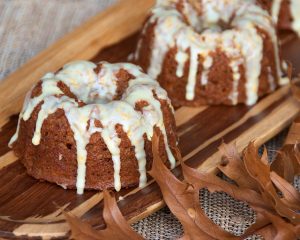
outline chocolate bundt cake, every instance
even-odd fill
[[[163,0],[157,2],[145,23],[140,37],[136,51],[133,57],[133,61],[138,64],[153,78],[158,79],[162,87],[166,89],[170,98],[175,106],[182,105],[196,106],[206,104],[220,104],[235,105],[239,103],[250,105],[254,104],[258,98],[274,90],[279,85],[286,84],[288,79],[284,77],[282,65],[286,68],[286,64],[282,64],[280,59],[276,31],[271,16],[254,0],[200,0],[196,1],[188,0]]]
[[[178,142],[175,131],[175,123],[172,106],[165,90],[160,87],[158,83],[147,75],[138,67],[132,64],[110,64],[106,62],[101,62],[97,65],[87,61],[76,61],[66,65],[56,73],[48,73],[39,81],[27,95],[23,108],[20,114],[17,130],[10,143],[16,154],[21,160],[27,170],[28,174],[38,179],[56,183],[66,188],[76,188],[79,194],[83,193],[84,189],[99,189],[114,188],[118,191],[121,187],[142,186],[146,184],[146,171],[151,167],[152,159],[151,140],[154,128],[158,128],[162,132],[160,153],[167,166],[174,167],[175,161],[172,151]]]
[[[277,25],[279,30],[291,30],[295,32],[300,36],[300,1],[298,0],[262,0],[267,6],[274,20]]]

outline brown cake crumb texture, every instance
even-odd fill
[[[294,19],[291,9],[292,7],[297,7],[297,5],[295,6],[291,3],[298,1],[299,0],[283,0],[279,1],[275,0],[258,0],[258,2],[262,4],[266,10],[268,10],[276,22],[278,30],[290,30],[294,31],[292,26],[294,21],[299,21],[298,19]],[[276,9],[274,8],[278,7],[278,12],[272,12],[272,9]],[[279,7],[274,5],[279,4]],[[300,11],[300,9],[298,9],[298,14]],[[300,5],[298,5],[299,8],[300,6]]]
[[[32,139],[34,134],[39,113],[44,102],[42,100],[35,108],[30,117],[26,122],[21,118],[18,137],[13,144],[13,149],[26,168],[29,175],[37,179],[53,182],[66,188],[76,188],[76,182],[78,166],[77,161],[77,147],[73,132],[63,109],[59,109],[48,116],[43,123],[41,131],[41,142],[37,145],[32,144]],[[112,156],[100,133],[98,132],[92,134],[86,148],[87,153],[86,166],[85,189],[110,189],[114,188],[114,170]],[[120,171],[121,185],[124,188],[138,185],[140,175],[138,169],[138,164],[134,147],[131,143],[121,124],[117,124],[115,127],[117,134],[121,141],[119,146],[121,167]],[[173,112],[167,100],[158,98],[155,92],[153,92],[154,96],[160,103],[168,142],[171,149],[175,147],[177,143],[176,128]],[[117,89],[113,100],[119,100],[124,93],[128,86],[129,80],[134,81],[134,76],[124,69],[120,68],[116,75],[117,81]],[[150,170],[152,162],[152,151],[151,140],[150,142],[144,134],[145,150],[147,162],[146,169]],[[63,93],[60,97],[64,95],[79,101],[76,96],[67,85],[61,81],[57,84]],[[165,163],[170,166],[163,139],[161,138],[159,151],[162,158]],[[37,97],[42,94],[41,80],[32,90],[30,98]],[[142,100],[136,103],[136,111],[142,111],[143,107],[148,106],[148,102]],[[94,122],[96,127],[102,127],[102,123],[98,120]],[[101,69],[101,64],[94,70],[98,73]],[[87,105],[81,102],[80,106]],[[87,128],[89,128],[90,123],[89,121]]]
[[[157,5],[153,10],[144,25],[136,52],[134,62],[138,64],[153,77],[153,70],[150,66],[162,57],[161,70],[158,74],[157,78],[162,87],[166,89],[171,99],[174,106],[196,106],[208,104],[212,105],[217,104],[235,105],[239,103],[254,104],[258,98],[274,91],[276,87],[288,81],[280,81],[286,75],[283,69],[276,34],[272,35],[269,30],[258,24],[254,23],[257,36],[262,40],[262,57],[259,63],[261,69],[258,79],[253,80],[247,79],[247,72],[246,57],[241,53],[244,62],[238,65],[238,82],[236,90],[233,89],[234,83],[234,74],[233,69],[230,64],[234,59],[229,56],[227,49],[222,49],[218,47],[207,55],[212,59],[212,64],[209,68],[207,76],[207,84],[202,84],[201,79],[203,78],[204,68],[205,54],[198,54],[196,69],[196,80],[193,99],[187,99],[187,86],[191,69],[191,47],[188,47],[185,51],[187,58],[184,64],[182,77],[175,74],[179,67],[179,63],[177,59],[177,54],[182,51],[183,46],[187,44],[193,44],[189,41],[190,35],[186,35],[183,40],[178,38],[182,36],[183,28],[195,27],[188,20],[190,14],[198,14],[201,18],[205,9],[204,2],[198,0],[198,4],[195,8],[192,1],[184,0],[177,0],[176,4],[172,3],[166,7]],[[237,31],[230,22],[226,23],[220,21],[218,24],[224,30]],[[247,96],[247,92],[255,87],[255,80],[257,80],[258,84],[256,94],[257,98],[253,99]],[[165,54],[155,54],[163,49],[167,44],[169,38],[173,38],[174,46],[167,46],[167,50]],[[270,28],[274,27],[270,16],[262,8],[260,13],[269,21]],[[200,38],[204,39],[208,36],[205,32],[208,29],[204,28],[204,32],[198,33],[195,28],[194,35]],[[181,24],[181,26],[173,36],[169,32],[168,25],[172,25],[173,28]],[[175,18],[173,14],[160,14],[170,9],[178,12],[179,17]],[[237,92],[237,98],[234,102],[230,96],[235,91]],[[247,83],[252,85],[248,91],[246,87]],[[250,41],[245,34],[245,42]],[[233,13],[231,21],[236,17]],[[241,1],[241,7],[246,1]],[[229,6],[231,1],[226,1]],[[156,41],[161,44],[156,45]],[[252,11],[249,7],[249,12]]]

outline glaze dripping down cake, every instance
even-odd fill
[[[287,30],[291,30],[298,34],[299,37],[300,35],[300,1],[298,0],[262,0],[267,6],[268,7],[273,18],[278,27],[278,29]]]
[[[205,104],[220,104],[235,105],[239,103],[250,105],[255,104],[259,97],[271,92],[278,86],[288,83],[288,79],[284,77],[287,66],[281,61],[276,32],[272,19],[269,13],[253,0],[200,0],[196,1],[188,0],[160,0],[154,7],[145,23],[133,58],[134,62],[138,64],[153,78],[158,79],[162,87],[167,90],[169,96],[175,106],[185,105],[192,106],[197,106]]]
[[[175,161],[172,151],[177,143],[176,129],[172,106],[165,90],[161,88],[157,82],[141,71],[139,67],[128,63],[112,64],[103,61],[98,64],[86,61],[76,61],[66,65],[56,73],[48,73],[37,83],[27,95],[19,119],[17,130],[10,143],[16,154],[21,160],[27,170],[28,174],[38,179],[56,183],[66,188],[76,188],[79,194],[83,193],[84,189],[98,189],[115,188],[118,192],[122,187],[143,186],[147,182],[146,171],[151,167],[152,161],[151,139],[155,127],[161,131],[160,154],[167,166],[174,167]]]

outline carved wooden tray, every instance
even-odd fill
[[[105,60],[111,62],[124,61],[128,55],[135,47],[138,31],[149,9],[153,5],[153,0],[145,0],[141,1],[127,0],[120,3],[95,17],[72,33],[68,35],[34,58],[0,83],[0,233],[0,237],[11,238],[17,237],[44,238],[67,238],[69,229],[57,207],[63,207],[98,227],[104,226],[101,215],[102,205],[102,194],[95,191],[87,191],[82,195],[76,195],[75,191],[63,189],[53,184],[38,181],[28,176],[23,167],[7,146],[8,141],[15,131],[17,120],[17,115],[20,110],[25,93],[45,72],[54,71],[70,60],[79,59]],[[190,166],[213,172],[215,163],[220,160],[220,155],[217,149],[223,139],[226,142],[236,141],[239,151],[243,149],[249,141],[256,139],[256,144],[262,144],[275,135],[290,124],[299,111],[299,105],[291,96],[289,87],[287,86],[262,99],[255,106],[247,107],[242,105],[234,107],[219,106],[211,107],[191,108],[183,107],[176,110],[176,118],[180,140],[180,148],[185,159]],[[122,212],[131,223],[149,215],[164,205],[160,191],[156,183],[150,180],[145,188],[123,190],[117,195],[122,196],[118,203]],[[295,72],[300,72],[300,42],[292,34],[283,34],[284,56],[295,64]],[[177,168],[173,172],[178,173]]]

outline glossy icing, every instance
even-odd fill
[[[295,32],[299,35],[300,35],[300,1],[298,0],[291,0],[290,6],[291,10],[291,13],[293,18],[292,27]]]
[[[291,1],[287,2],[288,6],[290,9],[291,17],[292,15],[291,27],[299,36],[300,34],[300,1],[298,0],[289,0]],[[277,23],[279,19],[280,10],[282,6],[283,0],[273,0],[271,9],[271,13],[275,23]]]
[[[276,78],[280,78],[278,83],[282,84],[286,83],[285,79],[281,79],[282,75],[278,49],[278,42],[272,19],[268,13],[256,4],[254,0],[222,0],[218,1],[204,0],[193,2],[186,0],[177,1],[167,0],[160,0],[152,10],[151,15],[143,30],[145,31],[149,25],[155,25],[153,42],[150,59],[150,63],[147,71],[150,76],[157,78],[161,72],[164,59],[170,49],[176,49],[175,61],[177,62],[176,76],[180,79],[183,75],[186,64],[189,60],[187,83],[186,88],[186,99],[192,101],[195,97],[195,88],[198,81],[202,85],[206,85],[209,80],[209,75],[213,62],[212,54],[220,51],[226,55],[229,61],[233,76],[233,84],[232,91],[228,97],[232,102],[232,104],[237,104],[239,92],[238,89],[239,81],[241,77],[240,66],[244,66],[246,79],[245,88],[247,98],[246,103],[250,105],[254,104],[258,98],[259,77],[261,73],[261,63],[263,56],[263,37],[257,29],[260,29],[267,33],[273,43],[274,48],[277,76],[269,76],[270,90],[274,89]],[[203,68],[200,79],[197,79],[197,73],[200,63]],[[228,28],[222,29],[219,24],[221,21],[227,24]],[[181,2],[182,8],[179,12],[177,3]],[[135,57],[138,58],[138,47]]]
[[[166,100],[172,110],[173,109],[170,103],[166,92],[159,86],[157,82],[141,71],[137,66],[125,63],[115,64],[110,64],[106,62],[99,63],[101,67],[98,74],[95,72],[96,64],[86,61],[75,61],[64,66],[64,68],[57,73],[48,73],[41,79],[42,85],[41,95],[31,98],[31,92],[28,93],[22,110],[19,117],[19,123],[21,119],[27,121],[38,104],[43,101],[37,118],[36,127],[32,141],[33,145],[39,145],[41,138],[41,131],[44,120],[51,114],[56,112],[59,109],[63,109],[66,117],[73,132],[77,151],[77,160],[78,164],[76,185],[78,194],[82,194],[85,186],[86,166],[87,153],[86,147],[92,134],[97,132],[100,133],[112,156],[114,171],[114,186],[117,191],[121,190],[120,170],[121,166],[120,159],[120,150],[119,146],[121,141],[116,131],[116,125],[121,124],[131,143],[135,149],[135,155],[138,162],[140,177],[139,186],[144,186],[147,180],[146,175],[146,154],[144,148],[144,133],[150,141],[152,139],[154,126],[159,127],[163,135],[167,154],[172,168],[175,166],[175,159],[169,147],[167,136],[164,124],[160,101],[154,97],[153,92],[155,92],[158,99]],[[113,100],[116,93],[117,85],[117,79],[116,75],[120,69],[124,69],[134,77],[129,83],[128,87],[123,94],[120,100]],[[67,85],[78,100],[87,104],[80,107],[77,100],[64,95],[57,85],[58,82],[62,82]],[[149,104],[140,111],[135,111],[135,104],[143,99]],[[10,141],[10,145],[17,140],[19,129],[19,125],[15,134]],[[95,127],[95,120],[101,121],[102,127]]]
[[[278,21],[280,11],[281,5],[283,0],[273,0],[271,10],[271,14],[275,23],[279,22]]]

